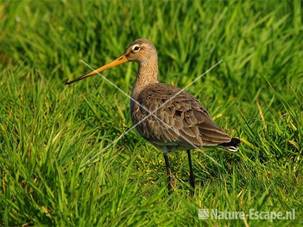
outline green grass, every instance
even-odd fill
[[[211,226],[215,225],[242,226],[246,223],[252,226],[287,225],[302,225],[303,215],[303,88],[303,48],[302,1],[179,1],[58,1],[5,1],[0,3],[0,215],[0,225],[10,226],[14,225],[105,226],[167,226],[186,225]],[[222,63],[187,89],[203,103],[219,125],[235,136],[240,136],[243,142],[239,152],[232,154],[216,149],[196,150],[193,154],[194,168],[198,184],[193,198],[189,196],[188,165],[185,151],[171,154],[174,172],[179,180],[177,190],[169,197],[167,193],[164,161],[161,153],[133,130],[107,149],[109,144],[130,127],[129,100],[101,78],[92,78],[69,87],[64,86],[63,82],[90,70],[81,60],[97,67],[120,55],[128,44],[139,37],[145,37],[153,41],[158,49],[161,81],[181,87],[185,86],[222,58]],[[248,212],[251,208],[261,211],[283,211],[296,210],[296,220],[198,220],[197,208]],[[136,73],[136,65],[132,63],[104,72],[106,77],[130,94]]]

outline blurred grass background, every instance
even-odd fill
[[[119,226],[127,225],[140,226],[212,225],[242,226],[270,225],[289,226],[302,225],[303,211],[302,137],[303,113],[303,46],[302,1],[150,1],[144,0],[114,1],[25,1],[0,1],[0,218],[0,225]],[[120,55],[128,44],[139,37],[149,38],[158,49],[161,81],[181,87],[185,86],[222,58],[222,63],[188,89],[209,111],[219,125],[235,136],[240,136],[243,141],[240,151],[236,155],[215,149],[196,150],[193,154],[194,168],[198,184],[193,199],[189,195],[187,155],[181,152],[170,155],[177,178],[177,189],[173,195],[167,196],[164,163],[161,152],[149,144],[133,130],[107,149],[104,148],[130,127],[129,100],[99,76],[65,88],[63,81],[73,78],[90,70],[81,60],[97,67]],[[197,208],[248,212],[252,208],[261,211],[283,211],[296,210],[296,220],[198,220]],[[130,94],[136,73],[136,64],[127,64],[103,73],[125,91]]]

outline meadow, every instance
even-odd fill
[[[301,0],[287,1],[270,0],[266,1],[180,1],[114,0],[95,1],[57,0],[33,1],[1,0],[0,5],[0,225],[7,226],[156,226],[302,226],[303,222],[303,63],[303,4]],[[69,86],[64,85],[65,79],[72,79],[91,70],[87,64],[94,68],[103,65],[123,53],[128,44],[141,36],[153,41],[158,51],[161,82],[184,87],[221,60],[220,64],[186,89],[204,105],[217,123],[230,134],[241,138],[242,144],[237,154],[214,148],[194,150],[192,154],[197,184],[194,197],[189,195],[187,152],[177,152],[170,155],[177,180],[177,189],[169,196],[167,190],[167,180],[162,153],[146,141],[133,129],[117,140],[132,124],[129,111],[129,99],[100,76]],[[198,219],[198,209],[216,209],[220,211],[242,211],[248,214],[251,209],[267,212],[283,212],[295,210],[295,218],[286,220],[245,218],[236,220]],[[130,95],[135,79],[137,67],[136,63],[129,63],[107,71],[102,74]]]

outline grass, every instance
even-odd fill
[[[5,1],[0,3],[0,139],[0,225],[117,226],[129,225],[136,226],[214,225],[241,226],[245,225],[258,226],[276,225],[281,226],[302,226],[303,211],[303,169],[302,165],[303,111],[303,71],[302,67],[303,51],[302,2],[298,0],[290,1],[147,1],[61,1]],[[105,150],[109,144],[130,127],[129,100],[101,78],[92,78],[69,87],[64,86],[63,81],[74,77],[90,70],[81,60],[93,66],[99,66],[120,55],[128,44],[139,37],[146,37],[154,42],[158,50],[161,81],[181,87],[185,86],[222,58],[224,62],[187,89],[203,103],[219,125],[235,136],[240,136],[243,142],[239,152],[232,154],[216,149],[196,150],[193,154],[194,168],[198,185],[193,198],[189,197],[188,166],[185,151],[171,154],[174,171],[178,179],[176,191],[169,197],[167,193],[164,161],[160,152],[133,131]],[[295,208],[296,216],[295,220],[217,220],[213,219],[199,220],[197,212],[199,208],[217,209],[223,211],[243,211],[248,214],[250,208],[260,211],[288,211]],[[136,73],[136,64],[128,64],[104,73],[111,81],[130,94]]]

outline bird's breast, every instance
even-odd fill
[[[147,113],[147,111],[143,111],[141,110],[146,108],[142,107],[142,104],[137,101],[137,100],[133,98],[131,101],[130,105],[131,115],[132,122],[138,132],[145,138],[149,140],[151,137],[151,136],[148,124],[147,126],[147,121],[150,116]]]

